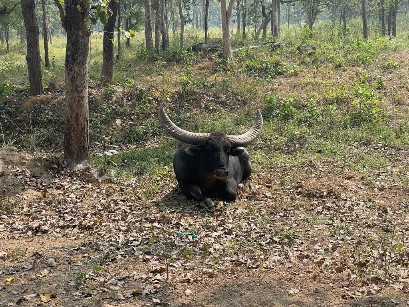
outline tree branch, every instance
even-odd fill
[[[54,0],[54,2],[57,7],[59,11],[61,22],[64,29],[66,28],[65,23],[65,15],[64,10],[60,2],[58,1],[60,0]]]
[[[15,3],[13,7],[8,11],[7,12],[7,7],[5,6],[1,8],[0,9],[0,16],[3,15],[10,14],[15,8],[18,4],[18,3],[19,2]]]

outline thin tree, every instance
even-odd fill
[[[118,23],[117,24],[117,59],[121,58],[120,57],[121,51],[121,25],[122,21],[121,16],[121,4],[120,0],[117,0],[118,3],[117,8]]]
[[[179,0],[178,2],[178,6],[180,22],[180,48],[182,49],[184,46],[184,40],[185,22],[185,17],[183,13],[183,0]]]
[[[262,21],[260,26],[258,30],[256,31],[255,36],[257,38],[259,37],[261,30],[262,32],[262,38],[265,39],[267,34],[267,27],[271,19],[271,15],[272,13],[271,9],[267,14],[266,9],[266,8],[264,4],[262,4]]]
[[[208,32],[209,14],[209,5],[210,1],[209,0],[205,0],[205,8],[204,25],[205,39],[205,43],[208,43],[209,37]]]
[[[53,0],[59,9],[60,16],[62,24],[66,31],[67,36],[65,70],[65,115],[64,138],[64,155],[68,169],[74,170],[88,165],[89,155],[89,117],[88,94],[88,62],[90,31],[89,15],[90,11],[89,0],[65,0],[65,11],[58,0]]]
[[[221,0],[221,14],[222,24],[223,46],[223,56],[224,60],[229,60],[231,57],[231,51],[230,32],[230,21],[232,14],[232,10],[234,2],[234,0],[230,0],[228,4],[227,5],[226,0]]]
[[[41,0],[42,12],[42,19],[43,35],[44,47],[45,67],[48,68],[49,68],[50,65],[49,60],[48,41],[48,33],[47,18],[45,0]]]
[[[162,20],[161,25],[162,45],[162,50],[165,51],[169,49],[169,40],[167,16],[167,2],[166,0],[162,0],[162,5],[161,16]]]
[[[104,26],[103,43],[103,60],[102,69],[101,80],[104,84],[111,83],[113,78],[114,62],[114,32],[116,19],[118,11],[118,0],[110,0],[108,7],[108,18],[107,22]]]
[[[151,15],[152,14],[151,9],[151,0],[145,0],[145,38],[146,50],[150,51],[153,50],[152,30]]]
[[[273,37],[277,39],[280,37],[280,21],[279,17],[280,13],[280,0],[272,0],[272,9],[271,28],[271,32]]]
[[[155,49],[158,53],[160,50],[161,44],[160,46],[161,41],[162,19],[163,14],[162,13],[162,1],[160,0],[156,0],[156,11],[155,30]]]
[[[35,0],[21,0],[22,13],[23,15],[26,32],[27,46],[27,53],[26,58],[29,76],[30,92],[31,95],[39,95],[43,92],[42,82],[41,65],[41,61],[39,43],[39,30],[36,17],[35,10]]]
[[[366,39],[368,38],[368,32],[367,15],[366,4],[366,0],[361,0],[361,8],[362,26],[362,30],[363,38]]]

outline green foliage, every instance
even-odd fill
[[[167,142],[159,146],[132,151],[121,152],[117,154],[108,156],[101,154],[93,157],[93,163],[109,172],[113,177],[122,176],[138,176],[150,174],[156,174],[164,172],[167,173],[172,160],[172,154],[176,143],[172,142]]]
[[[388,61],[383,64],[383,68],[389,70],[393,70],[399,68],[399,64],[395,61],[393,60],[389,60],[391,61]]]
[[[294,118],[297,113],[297,109],[294,106],[294,102],[293,98],[283,98],[270,95],[265,100],[265,118],[277,118],[281,120],[288,121]]]
[[[378,120],[380,111],[378,97],[376,90],[372,88],[366,84],[357,84],[354,89],[355,95],[355,99],[352,101],[348,115],[348,124],[352,126],[360,126],[366,124],[372,123]]]

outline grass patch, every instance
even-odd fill
[[[92,163],[114,178],[119,177],[130,177],[148,175],[167,174],[169,171],[176,145],[174,141],[168,141],[158,146],[145,148],[133,151],[125,151],[110,155],[105,154],[93,156]]]

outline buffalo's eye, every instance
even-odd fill
[[[230,147],[225,147],[224,150],[228,155],[230,152]]]

